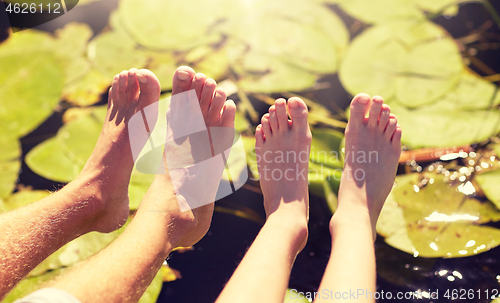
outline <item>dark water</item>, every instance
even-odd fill
[[[476,299],[465,299],[458,302],[489,302],[486,294],[499,287],[497,275],[500,275],[500,247],[473,257],[454,259],[436,259],[414,258],[385,244],[379,237],[375,243],[377,255],[378,277],[377,290],[391,293],[414,291],[418,289],[439,293],[439,299],[432,302],[452,302],[444,297],[447,290],[457,289],[474,290]],[[168,261],[170,266],[182,273],[182,279],[164,284],[158,302],[211,302],[215,300],[260,229],[260,224],[228,214],[215,212],[209,233],[191,251],[183,253],[173,253]],[[290,280],[290,287],[303,291],[316,291],[329,257],[331,243],[328,225],[331,215],[324,200],[316,197],[311,197],[310,221],[309,228],[310,235],[306,247],[299,255],[293,268]],[[42,30],[53,31],[68,22],[77,21],[89,23],[97,34],[106,26],[109,14],[116,6],[118,0],[108,0],[94,3],[76,8],[68,14],[40,27]],[[461,37],[469,34],[472,30],[486,24],[491,18],[480,4],[468,4],[461,7],[459,15],[450,19],[440,17],[434,20],[443,26],[455,37]],[[336,108],[346,108],[351,98],[342,87],[336,74],[320,80],[331,84],[328,88],[318,91],[305,92],[305,96],[313,98],[326,106],[334,112]],[[23,158],[31,148],[55,134],[62,124],[61,119],[65,104],[36,130],[21,140],[23,151]],[[495,24],[487,28],[488,38],[497,41],[497,45],[490,45],[493,49],[483,50],[484,45],[478,47],[477,57],[496,73],[500,72],[500,31]],[[235,203],[251,208],[265,217],[262,205],[262,196],[249,190],[242,189],[215,204],[223,206]],[[57,189],[63,185],[43,178],[31,172],[24,163],[19,179],[19,183],[32,186],[36,189]],[[382,299],[378,302],[428,302],[432,300],[417,299],[389,300]],[[6,19],[2,17],[0,21],[0,40],[5,38]],[[267,110],[267,105],[255,102],[256,109],[262,114]],[[475,71],[482,75],[492,74],[488,69],[472,67]],[[349,26],[355,21],[337,10]],[[492,0],[492,4],[500,11],[500,1]]]

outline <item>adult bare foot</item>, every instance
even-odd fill
[[[379,215],[386,198],[393,186],[401,149],[401,138],[402,132],[395,115],[391,114],[389,106],[383,103],[383,98],[376,96],[370,100],[370,96],[361,93],[354,97],[350,107],[351,115],[345,133],[345,165],[340,185],[338,201],[338,210],[348,207],[356,207],[357,211],[364,212],[368,211],[374,238],[376,234],[375,227]]]
[[[214,183],[216,192],[219,180],[211,180],[207,179],[207,173],[201,172],[193,178],[183,179],[175,177],[172,166],[178,163],[172,163],[172,159],[167,159],[167,174],[157,174],[146,198],[142,201],[140,209],[164,213],[168,215],[167,222],[170,236],[169,243],[172,247],[193,245],[201,239],[207,232],[211,222],[214,206],[214,202],[198,207],[192,207],[185,211],[181,210],[178,199],[185,199],[180,194],[175,192],[172,181],[182,186],[183,182],[191,182],[196,181],[199,186],[208,182]],[[183,110],[181,106],[177,107],[176,102],[187,102],[192,97],[196,97],[199,102],[199,108],[194,108],[192,113],[186,113],[185,108],[181,115],[182,119],[172,122],[174,135],[176,131],[185,132],[195,124],[204,123],[203,128],[218,127],[234,128],[234,121],[236,109],[234,102],[230,100],[226,101],[226,94],[223,89],[217,87],[216,82],[212,79],[207,79],[205,75],[198,73],[185,65],[177,69],[173,78],[172,98],[169,111]],[[179,147],[169,145],[172,140],[168,140],[165,150],[165,154],[170,153],[169,149]],[[189,149],[181,158],[188,158],[195,157]],[[172,119],[179,119],[179,112],[172,112],[170,116],[166,115]],[[201,117],[196,114],[200,110],[204,121],[200,121]],[[212,157],[212,152],[208,146],[208,155]],[[187,94],[181,98],[175,97],[183,93]],[[188,125],[180,128],[179,125]]]
[[[132,155],[127,124],[130,118],[145,107],[159,100],[160,92],[160,85],[155,75],[148,70],[129,69],[115,76],[112,86],[109,92],[107,113],[103,128],[97,143],[90,157],[82,171],[75,181],[67,185],[78,188],[83,188],[82,193],[93,212],[92,217],[89,221],[89,230],[104,232],[113,231],[124,224],[129,214],[128,187],[134,163]],[[148,138],[142,138],[142,142],[132,142],[143,147]]]
[[[269,112],[262,117],[261,123],[256,129],[256,150],[260,181],[264,197],[264,205],[268,218],[276,213],[285,213],[288,219],[302,228],[307,228],[309,202],[308,191],[308,169],[311,135],[307,120],[308,110],[304,102],[300,98],[292,97],[287,102],[283,99],[276,100],[274,105],[270,107]],[[287,119],[289,114],[291,120]]]

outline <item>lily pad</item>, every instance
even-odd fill
[[[0,46],[0,65],[2,68],[0,71],[0,119],[2,123],[0,126],[0,132],[8,134],[13,137],[21,137],[27,134],[33,130],[49,116],[59,101],[64,81],[64,77],[62,69],[57,60],[52,54],[43,52],[26,56],[26,54],[18,53],[4,52],[1,44]]]
[[[119,15],[119,20],[122,25],[135,41],[148,48],[157,50],[161,49],[165,50],[174,49],[178,50],[190,48],[194,46],[212,43],[221,39],[220,34],[210,32],[211,26],[215,25],[218,21],[231,13],[239,5],[232,1],[204,1],[202,2],[193,0],[179,1],[167,1],[155,0],[146,2],[139,0],[124,0],[120,2],[118,11]]]
[[[475,180],[488,199],[494,204],[495,204],[497,208],[500,208],[500,188],[499,184],[500,180],[500,170],[495,170],[493,171],[489,171],[475,176]]]
[[[335,130],[329,129],[313,129],[313,133],[310,152],[310,160],[315,163],[333,168],[338,168],[343,169],[343,161],[340,150],[340,145],[342,140],[345,136],[340,132]]]
[[[0,150],[2,151],[0,155],[0,199],[6,197],[14,190],[18,175],[21,165],[20,159],[21,153],[21,147],[19,142],[16,138],[3,134],[0,137]]]
[[[63,97],[66,101],[79,106],[88,106],[96,103],[101,100],[101,95],[106,92],[107,89],[110,85],[113,78],[104,76],[102,73],[94,69],[93,69],[80,79],[64,86],[63,91]]]
[[[54,137],[44,141],[31,150],[26,156],[25,160],[27,165],[32,171],[45,178],[59,182],[68,183],[76,178],[82,169],[84,167],[77,164],[67,157],[61,148],[56,137]]]
[[[343,10],[354,18],[367,23],[382,23],[389,20],[400,19],[418,19],[423,17],[422,11],[415,5],[415,0],[379,0],[375,1],[369,0],[339,0],[335,1],[341,8]]]
[[[443,257],[453,258],[474,255],[488,250],[500,245],[500,230],[492,227],[481,225],[488,222],[500,220],[500,212],[492,203],[479,201],[460,192],[460,187],[450,185],[443,181],[444,176],[432,173],[419,174],[415,173],[396,177],[396,186],[391,192],[381,213],[377,226],[377,230],[389,245],[413,255],[430,258]],[[427,183],[421,181],[425,179]]]
[[[3,201],[0,201],[0,213],[10,211],[27,205],[42,199],[50,195],[50,191],[40,190],[21,190],[4,199]]]
[[[345,56],[339,72],[340,79],[345,88],[353,95],[361,92],[365,92],[371,95],[380,95],[387,99],[395,97],[405,106],[414,108],[424,104],[430,103],[448,91],[457,83],[464,68],[458,47],[444,30],[431,22],[421,21],[400,20],[387,22],[373,27],[365,31],[353,41]]]

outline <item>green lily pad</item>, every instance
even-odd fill
[[[146,2],[138,0],[121,0],[118,10],[119,20],[121,24],[136,42],[150,49],[174,49],[178,50],[190,48],[194,46],[207,44],[221,40],[220,34],[210,32],[210,27],[216,24],[219,20],[232,12],[237,7],[237,3],[231,3],[234,1],[206,1],[202,2],[193,0],[179,1],[167,1],[155,0]]]
[[[9,292],[9,294],[3,299],[2,303],[11,303],[30,294],[31,293],[41,288],[48,282],[52,280],[64,272],[68,270],[67,268],[63,268],[51,271],[50,271],[42,275],[30,277],[25,278],[19,282],[13,290]]]
[[[42,199],[50,195],[50,191],[40,190],[21,190],[4,199],[3,201],[0,201],[0,213],[10,211],[27,205]]]
[[[377,224],[377,230],[389,245],[413,255],[430,258],[443,257],[463,257],[477,254],[498,246],[500,242],[500,230],[479,224],[500,220],[500,212],[492,203],[479,201],[460,192],[460,188],[464,186],[472,186],[472,183],[464,184],[460,187],[452,186],[443,181],[444,176],[432,173],[419,174],[415,173],[396,177],[397,185],[390,194],[382,211]],[[423,179],[427,180],[426,186],[422,187]]]
[[[332,129],[313,129],[313,135],[311,144],[310,155],[310,160],[315,163],[333,168],[338,168],[343,169],[343,162],[340,150],[340,146],[341,142],[344,137],[343,133]]]
[[[354,40],[349,48],[339,71],[339,76],[342,83],[349,92],[354,95],[360,92],[365,92],[371,95],[380,95],[386,99],[397,97],[399,101],[406,106],[412,108],[429,103],[441,96],[453,87],[457,83],[464,68],[458,47],[442,28],[430,22],[420,21],[399,20],[385,23],[375,26],[365,31]]]
[[[96,103],[101,100],[101,95],[106,92],[109,87],[111,83],[113,78],[104,76],[102,73],[94,69],[93,69],[80,79],[77,80],[64,86],[63,91],[63,97],[66,101],[79,106],[88,106]]]
[[[367,23],[380,23],[391,20],[398,19],[418,19],[424,17],[421,11],[415,4],[415,0],[379,0],[375,1],[369,0],[339,0],[335,1],[341,8],[343,10],[354,18]]]
[[[64,81],[64,77],[62,69],[57,60],[52,54],[42,52],[34,54],[12,53],[9,51],[3,51],[3,44],[0,44],[0,65],[2,68],[0,71],[0,119],[2,123],[0,126],[0,132],[8,134],[13,137],[21,137],[27,134],[33,130],[49,116],[59,101]]]
[[[0,150],[2,151],[0,155],[0,199],[6,197],[14,190],[21,164],[20,158],[21,154],[21,147],[19,142],[16,138],[3,134],[0,137]]]
[[[305,297],[306,294],[303,292],[299,294],[300,291],[296,289],[287,289],[286,292],[284,299],[284,303],[305,303],[312,302],[308,300],[309,298],[310,297]],[[311,297],[310,299],[315,299]]]
[[[76,178],[82,169],[84,167],[77,164],[67,157],[63,151],[56,137],[48,139],[38,145],[27,154],[25,159],[26,163],[31,170],[37,174],[45,178],[59,182],[68,183]]]
[[[438,111],[431,107],[414,110],[410,110],[401,106],[391,104],[391,111],[398,116],[398,122],[401,126],[403,130],[403,135],[402,142],[412,148],[429,147],[440,147],[459,146],[476,142],[480,142],[496,134],[500,131],[500,127],[497,122],[500,121],[500,114],[497,110],[493,111],[481,110],[483,111],[457,111],[453,112],[443,111]]]
[[[500,179],[500,170],[495,170],[493,171],[489,171],[475,176],[475,180],[488,199],[494,204],[495,204],[497,208],[500,208],[500,189],[499,185]]]
[[[138,303],[156,303],[159,295],[161,291],[163,284],[162,273],[162,269],[160,269],[160,270],[155,277],[149,286],[139,300]]]

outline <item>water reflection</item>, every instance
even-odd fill
[[[479,220],[479,216],[474,216],[467,214],[457,214],[449,215],[436,212],[433,212],[432,214],[425,218],[427,221],[434,222],[454,222],[460,220],[472,221],[476,221]]]

